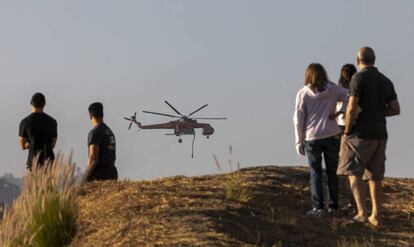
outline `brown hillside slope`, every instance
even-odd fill
[[[247,202],[239,202],[226,198],[224,185],[234,174],[225,174],[197,177],[175,177],[143,182],[105,182],[88,184],[83,188],[80,203],[81,208],[78,233],[71,246],[284,246],[414,246],[414,179],[387,178],[385,182],[385,229],[378,231],[364,225],[348,225],[344,224],[349,217],[343,215],[333,218],[329,216],[315,218],[304,215],[310,208],[307,168],[297,167],[279,167],[269,166],[242,169],[240,173],[244,187],[249,189],[252,199]],[[342,179],[340,188],[342,202],[346,197],[346,190]],[[350,245],[359,243],[365,245]]]

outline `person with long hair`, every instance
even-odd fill
[[[346,64],[342,66],[340,74],[340,77],[338,81],[338,85],[346,89],[349,89],[349,84],[353,75],[357,72],[357,71],[356,67],[352,64]],[[341,129],[343,131],[345,127],[345,120],[346,106],[347,102],[338,102],[337,105],[336,109],[336,113],[331,116],[332,118],[336,118],[337,123],[338,125]]]
[[[352,77],[357,71],[356,67],[352,64],[346,64],[341,67],[340,76],[338,81],[338,85],[348,90],[349,90],[349,85]],[[345,127],[345,118],[346,108],[348,101],[338,102],[336,108],[336,113],[330,116],[335,119],[343,134]],[[351,214],[355,212],[355,202],[352,195],[350,186],[348,182],[346,182],[348,189],[346,193],[347,197],[347,201],[342,209],[346,214]]]
[[[313,208],[307,214],[312,215],[320,216],[325,206],[323,188],[322,157],[324,158],[327,177],[328,177],[328,213],[332,214],[336,214],[338,207],[338,182],[336,172],[337,168],[341,129],[338,126],[335,120],[330,117],[334,112],[337,102],[347,100],[347,90],[329,81],[327,74],[323,66],[318,63],[312,63],[307,68],[305,74],[305,85],[297,92],[294,116],[295,140],[296,150],[298,154],[307,156],[310,169],[310,181],[311,197],[313,204]]]

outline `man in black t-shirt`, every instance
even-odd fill
[[[23,150],[29,149],[28,157],[26,165],[27,169],[31,170],[33,162],[37,160],[37,165],[42,165],[47,161],[53,162],[54,158],[55,158],[53,150],[55,147],[57,139],[57,124],[56,120],[44,112],[44,107],[46,103],[45,96],[40,93],[35,93],[32,97],[31,103],[32,107],[32,113],[20,122],[19,131],[19,144]]]
[[[111,130],[103,121],[103,105],[97,101],[89,106],[89,113],[91,122],[94,127],[88,134],[88,145],[89,153],[88,166],[85,174],[85,178],[87,181],[100,180],[115,180],[119,177],[115,166],[116,154],[116,143],[114,134]]]
[[[381,224],[382,197],[381,188],[381,183],[384,177],[385,169],[385,152],[388,135],[386,127],[386,117],[392,116],[400,114],[400,108],[396,93],[392,82],[374,67],[375,61],[375,53],[370,47],[359,48],[357,60],[360,72],[354,75],[350,83],[349,92],[349,102],[347,108],[344,135],[342,139],[339,164],[337,174],[348,176],[358,210],[357,215],[353,218],[353,222],[367,222],[378,228]],[[368,180],[372,205],[372,212],[368,218],[363,191],[363,180]]]

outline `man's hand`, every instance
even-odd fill
[[[26,138],[22,137],[20,137],[19,140],[20,147],[24,150],[28,149],[29,147],[30,149],[30,145]]]
[[[349,135],[355,122],[358,112],[358,106],[359,98],[354,96],[350,96],[349,99],[347,107],[347,111],[345,117],[345,128],[344,133],[345,135]]]
[[[386,115],[387,117],[399,115],[400,113],[400,108],[399,101],[397,100],[392,100],[394,101],[390,101],[387,105]]]
[[[305,155],[305,153],[304,144],[300,143],[302,144],[296,144],[296,151],[298,155],[306,156]]]

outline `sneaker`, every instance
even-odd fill
[[[318,217],[322,216],[323,210],[323,209],[318,208],[314,208],[306,213],[308,214],[306,215],[313,216],[318,216]]]
[[[332,208],[329,208],[328,210],[328,214],[332,216],[337,216],[337,212],[338,213],[336,209]]]

